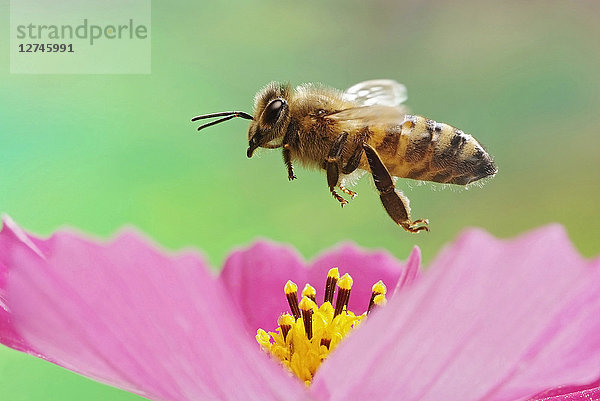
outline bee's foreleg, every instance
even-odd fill
[[[344,132],[340,134],[331,147],[325,162],[325,166],[327,177],[327,182],[331,193],[335,199],[339,201],[342,207],[348,202],[335,191],[335,187],[338,185],[339,179],[339,167],[343,150],[347,140],[348,132]]]
[[[288,179],[291,181],[297,178],[294,173],[293,167],[291,159],[291,153],[290,148],[297,143],[298,139],[299,140],[297,132],[292,129],[288,129],[288,130],[284,136],[282,143],[282,149],[283,147],[282,153],[284,162],[287,168],[288,175]]]
[[[287,168],[288,175],[288,179],[291,181],[297,178],[294,173],[293,166],[291,159],[290,145],[289,144],[285,144],[282,151],[283,157],[284,162]]]
[[[407,231],[412,232],[417,232],[421,230],[429,231],[427,220],[422,220],[410,221],[410,210],[408,206],[408,199],[396,191],[393,179],[374,148],[365,143],[362,146],[365,152],[372,173],[376,188],[380,193],[380,198],[385,209],[390,217]]]

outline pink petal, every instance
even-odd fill
[[[531,400],[542,401],[559,401],[584,400],[589,401],[596,400],[600,400],[600,380],[596,380],[595,382],[588,385],[578,386],[562,386],[547,390],[529,399]]]
[[[542,401],[596,401],[600,400],[600,389],[596,387],[597,388],[591,389],[583,390],[572,393],[547,398],[539,399]]]
[[[291,248],[264,241],[260,241],[245,250],[239,250],[232,253],[228,258],[220,275],[220,279],[228,293],[240,310],[249,333],[254,336],[258,328],[271,330],[277,327],[277,319],[282,312],[290,311],[284,293],[284,285],[289,280],[294,281],[299,287],[299,293],[306,280],[307,272],[300,256]]]
[[[269,400],[282,399],[306,399],[306,392],[302,386],[267,358],[248,335],[226,294],[198,256],[190,253],[166,257],[133,232],[125,232],[106,245],[98,245],[74,234],[59,232],[46,241],[32,239],[9,220],[5,220],[4,227],[0,235],[0,293],[5,310],[0,315],[0,339],[4,344],[41,357],[94,379],[155,399],[170,400],[229,399]]]
[[[410,271],[406,272],[406,265],[384,251],[367,252],[349,243],[326,252],[316,259],[308,268],[300,256],[291,248],[263,241],[259,241],[248,249],[234,252],[227,260],[220,277],[229,294],[241,310],[250,333],[256,333],[257,328],[274,329],[277,325],[277,317],[284,312],[290,312],[283,290],[285,284],[289,279],[297,283],[299,293],[307,282],[317,289],[317,299],[321,303],[328,270],[338,266],[341,274],[348,273],[353,277],[354,285],[351,292],[349,308],[359,314],[366,310],[371,294],[371,286],[381,278],[391,291],[402,274],[411,276],[410,280],[414,280],[419,266],[420,256],[418,249],[414,250],[409,259]]]
[[[421,257],[421,253],[419,248],[415,246],[412,251],[406,263],[406,267],[403,271],[399,279],[393,292],[394,294],[410,286],[417,280],[420,275]]]
[[[331,400],[364,399],[393,400],[514,400],[535,394],[550,387],[590,383],[598,377],[600,361],[600,270],[582,259],[572,247],[563,229],[558,226],[549,226],[512,241],[499,241],[480,231],[469,231],[439,256],[428,273],[411,288],[397,295],[363,325],[323,364],[311,388],[315,394],[329,395]]]
[[[535,400],[544,401],[596,401],[600,400],[600,389],[596,387],[597,388],[582,390],[566,394],[546,397],[540,398],[535,398]]]
[[[24,352],[32,353],[31,347],[26,342],[15,330],[12,322],[12,318],[7,303],[7,290],[9,270],[6,257],[6,253],[0,246],[0,342],[14,349]],[[7,216],[3,216],[3,223],[5,227],[9,228],[17,241],[21,242],[24,247],[28,248],[31,253],[43,258],[42,250],[44,243],[21,230],[11,218]]]

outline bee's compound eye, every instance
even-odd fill
[[[284,104],[282,100],[276,99],[269,103],[265,110],[265,121],[270,124],[274,124],[278,119]]]

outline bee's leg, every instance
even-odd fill
[[[333,197],[340,202],[342,208],[348,202],[336,192],[334,188],[338,185],[339,177],[339,167],[341,156],[347,139],[348,133],[344,131],[335,141],[331,147],[327,158],[325,162],[325,167],[327,175],[327,180],[330,191]]]
[[[288,175],[288,179],[291,181],[297,178],[294,173],[293,167],[291,159],[291,153],[290,148],[296,145],[299,139],[297,132],[293,127],[289,127],[283,139],[282,143],[283,151],[282,149],[283,159],[285,164],[287,168]]]
[[[358,168],[363,152],[362,142],[356,148],[355,150],[345,165],[343,166],[342,171],[343,174],[350,174]]]
[[[283,152],[282,150],[284,162],[287,168],[288,175],[288,179],[291,181],[297,178],[294,173],[293,167],[291,159],[290,145],[289,144],[285,144],[284,146],[283,144]]]
[[[355,150],[347,162],[342,168],[342,173],[346,175],[351,173],[355,171],[358,167],[363,153],[362,143],[360,143]],[[341,191],[349,195],[353,198],[357,196],[357,193],[346,188],[340,183],[339,187]]]
[[[358,195],[357,192],[350,190],[341,184],[337,187],[344,193],[348,195],[353,199]]]
[[[411,221],[409,214],[408,199],[396,191],[393,179],[374,148],[365,143],[362,146],[366,154],[376,187],[380,193],[380,198],[385,209],[390,217],[407,231],[412,232],[417,232],[421,230],[429,231],[427,220],[421,220]]]

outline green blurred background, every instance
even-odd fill
[[[217,270],[230,250],[264,237],[294,245],[308,259],[340,241],[351,240],[366,248],[383,248],[404,260],[414,243],[421,247],[426,263],[465,227],[478,226],[506,238],[550,222],[561,222],[577,247],[586,257],[599,253],[600,224],[598,210],[600,157],[600,50],[599,3],[592,1],[511,1],[505,2],[359,1],[303,2],[273,1],[224,3],[154,0],[152,6],[152,75],[9,75],[8,0],[0,1],[4,39],[0,41],[0,208],[31,232],[46,236],[60,226],[71,226],[105,239],[126,223],[136,226],[167,248],[198,247]],[[399,181],[399,186],[410,199],[414,218],[430,218],[432,232],[410,235],[392,224],[382,208],[370,178],[363,178],[357,188],[360,196],[343,209],[330,196],[323,173],[297,168],[298,181],[288,182],[279,151],[264,151],[250,160],[245,157],[247,121],[237,119],[198,134],[189,119],[195,114],[236,109],[251,111],[253,94],[269,81],[320,82],[342,89],[361,80],[390,77],[408,85],[410,107],[415,113],[455,125],[478,138],[495,157],[500,173],[483,187],[459,190]],[[2,400],[133,400],[139,397],[87,380],[49,363],[0,347],[0,387]]]

